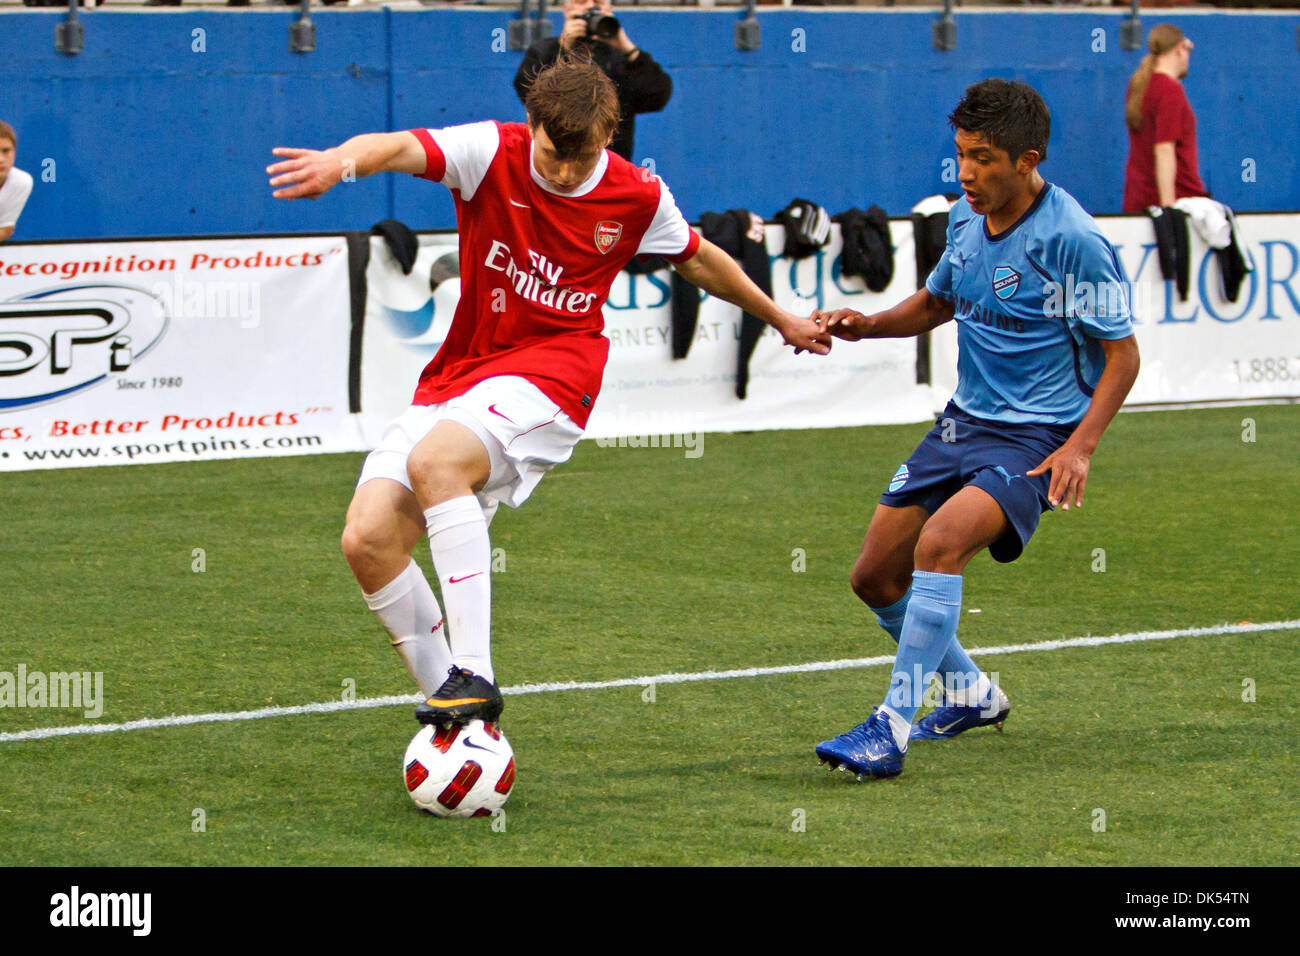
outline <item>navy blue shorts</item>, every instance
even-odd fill
[[[1050,485],[1050,471],[1034,478],[1024,474],[1039,465],[1046,457],[1065,443],[1076,425],[1012,424],[974,418],[950,402],[936,422],[935,426],[897,472],[879,503],[892,507],[920,505],[932,515],[963,487],[974,484],[996,500],[1011,525],[1009,532],[989,546],[990,555],[999,562],[1011,562],[1020,556],[1035,530],[1042,513],[1053,509],[1047,496]]]

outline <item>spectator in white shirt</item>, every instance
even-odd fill
[[[12,126],[0,120],[0,242],[9,239],[13,234],[17,221],[32,190],[33,180],[30,174],[14,166],[16,147],[16,134]]]

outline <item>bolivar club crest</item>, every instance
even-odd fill
[[[601,221],[596,224],[595,235],[595,246],[602,255],[608,253],[620,239],[623,227],[621,223],[612,221]]]
[[[995,294],[999,299],[1008,299],[1014,295],[1021,279],[1021,274],[1008,266],[999,266],[994,269],[992,287]]]

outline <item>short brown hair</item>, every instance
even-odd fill
[[[568,160],[580,156],[594,145],[603,146],[618,127],[620,111],[616,88],[602,69],[588,58],[576,56],[565,56],[536,74],[525,101],[531,125],[543,127],[561,159]]]
[[[12,126],[6,122],[0,120],[0,139],[9,139],[16,149],[16,134]]]

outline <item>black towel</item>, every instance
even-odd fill
[[[381,235],[384,239],[388,249],[401,266],[404,275],[409,275],[414,264],[418,251],[418,240],[414,233],[402,222],[392,219],[387,219],[373,225],[370,231],[372,235]]]
[[[881,292],[888,286],[893,277],[894,265],[892,242],[887,215],[879,206],[873,205],[864,211],[855,207],[836,215],[832,220],[841,224],[843,240],[843,251],[841,257],[841,271],[843,275],[863,277],[870,291]]]
[[[739,261],[743,271],[770,298],[772,291],[770,263],[762,237],[762,220],[747,210],[735,209],[722,213],[704,213],[701,217],[701,235]],[[699,295],[695,287],[673,273],[672,336],[674,358],[685,358],[693,339],[698,319]],[[749,374],[748,363],[765,325],[761,318],[744,312],[741,322],[736,379],[736,396],[742,399],[746,397]]]
[[[1162,276],[1166,280],[1175,280],[1180,301],[1186,301],[1188,296],[1190,269],[1190,255],[1187,231],[1187,218],[1185,213],[1174,207],[1153,207],[1148,207],[1148,214],[1153,221]]]

